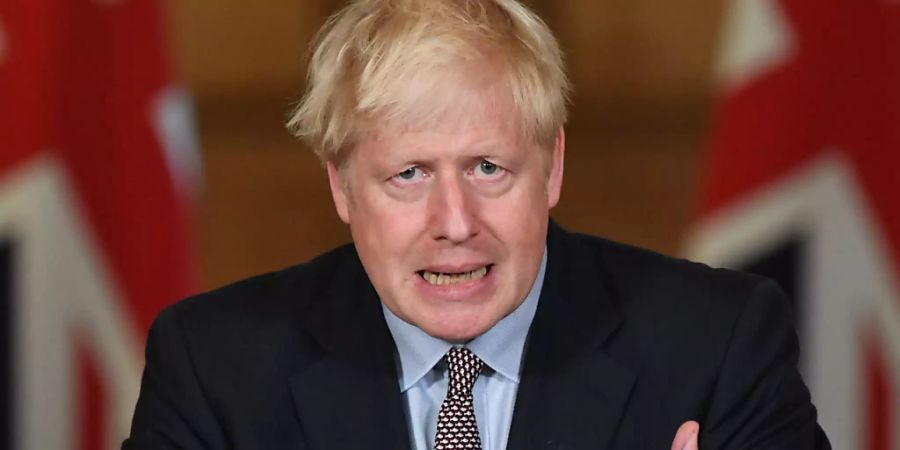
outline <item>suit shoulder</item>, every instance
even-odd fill
[[[669,256],[649,250],[590,235],[574,234],[575,247],[583,249],[603,272],[610,285],[620,298],[650,303],[667,302],[677,299],[679,306],[686,307],[694,303],[707,305],[711,302],[725,302],[740,309],[744,300],[750,298],[752,293],[764,285],[774,284],[770,280],[757,275],[724,268],[713,268],[701,263]]]
[[[276,321],[300,314],[321,298],[328,289],[337,283],[358,265],[354,247],[348,244],[329,251],[309,261],[280,270],[251,277],[181,300],[167,308],[186,329],[201,327],[205,324],[221,325],[234,322],[246,325],[258,322],[265,327]]]
[[[617,333],[618,348],[613,352],[631,368],[650,367],[663,373],[668,362],[673,362],[665,355],[679,355],[687,348],[697,349],[694,367],[705,367],[707,376],[714,375],[736,333],[741,333],[742,340],[756,332],[752,327],[740,326],[741,323],[760,323],[753,318],[765,317],[771,327],[790,327],[792,315],[788,299],[773,281],[756,275],[725,269],[719,269],[600,238],[578,235],[573,242],[595,261],[587,264],[602,281],[602,288],[624,321]]]

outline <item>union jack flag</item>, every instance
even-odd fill
[[[778,279],[793,298],[803,354],[801,364],[819,412],[819,418],[835,449],[900,450],[900,2],[893,0],[730,0],[718,73],[721,89],[705,170],[699,216],[688,243],[688,256],[713,264],[760,272]]]
[[[139,387],[144,335],[158,309],[188,292],[194,284],[188,238],[189,209],[199,169],[193,142],[190,107],[184,91],[171,82],[159,5],[153,0],[1,0],[0,5],[0,449],[32,450],[65,449],[93,450],[118,448],[127,433]]]

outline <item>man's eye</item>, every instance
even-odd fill
[[[417,167],[413,166],[406,169],[396,174],[395,178],[402,181],[410,181],[416,179],[420,174],[421,170]]]
[[[490,175],[494,174],[498,169],[498,166],[488,161],[482,161],[479,166],[480,170],[485,174]]]
[[[485,160],[481,160],[475,169],[476,173],[475,175],[490,178],[496,178],[502,174],[503,168],[496,164],[492,162]]]

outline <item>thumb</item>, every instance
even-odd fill
[[[672,450],[698,450],[699,423],[695,421],[688,421],[681,425],[677,431],[671,447]]]

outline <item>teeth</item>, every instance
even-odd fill
[[[462,283],[483,278],[487,272],[487,266],[468,272],[455,274],[437,273],[427,271],[423,271],[421,275],[428,283],[435,285],[449,285]]]

